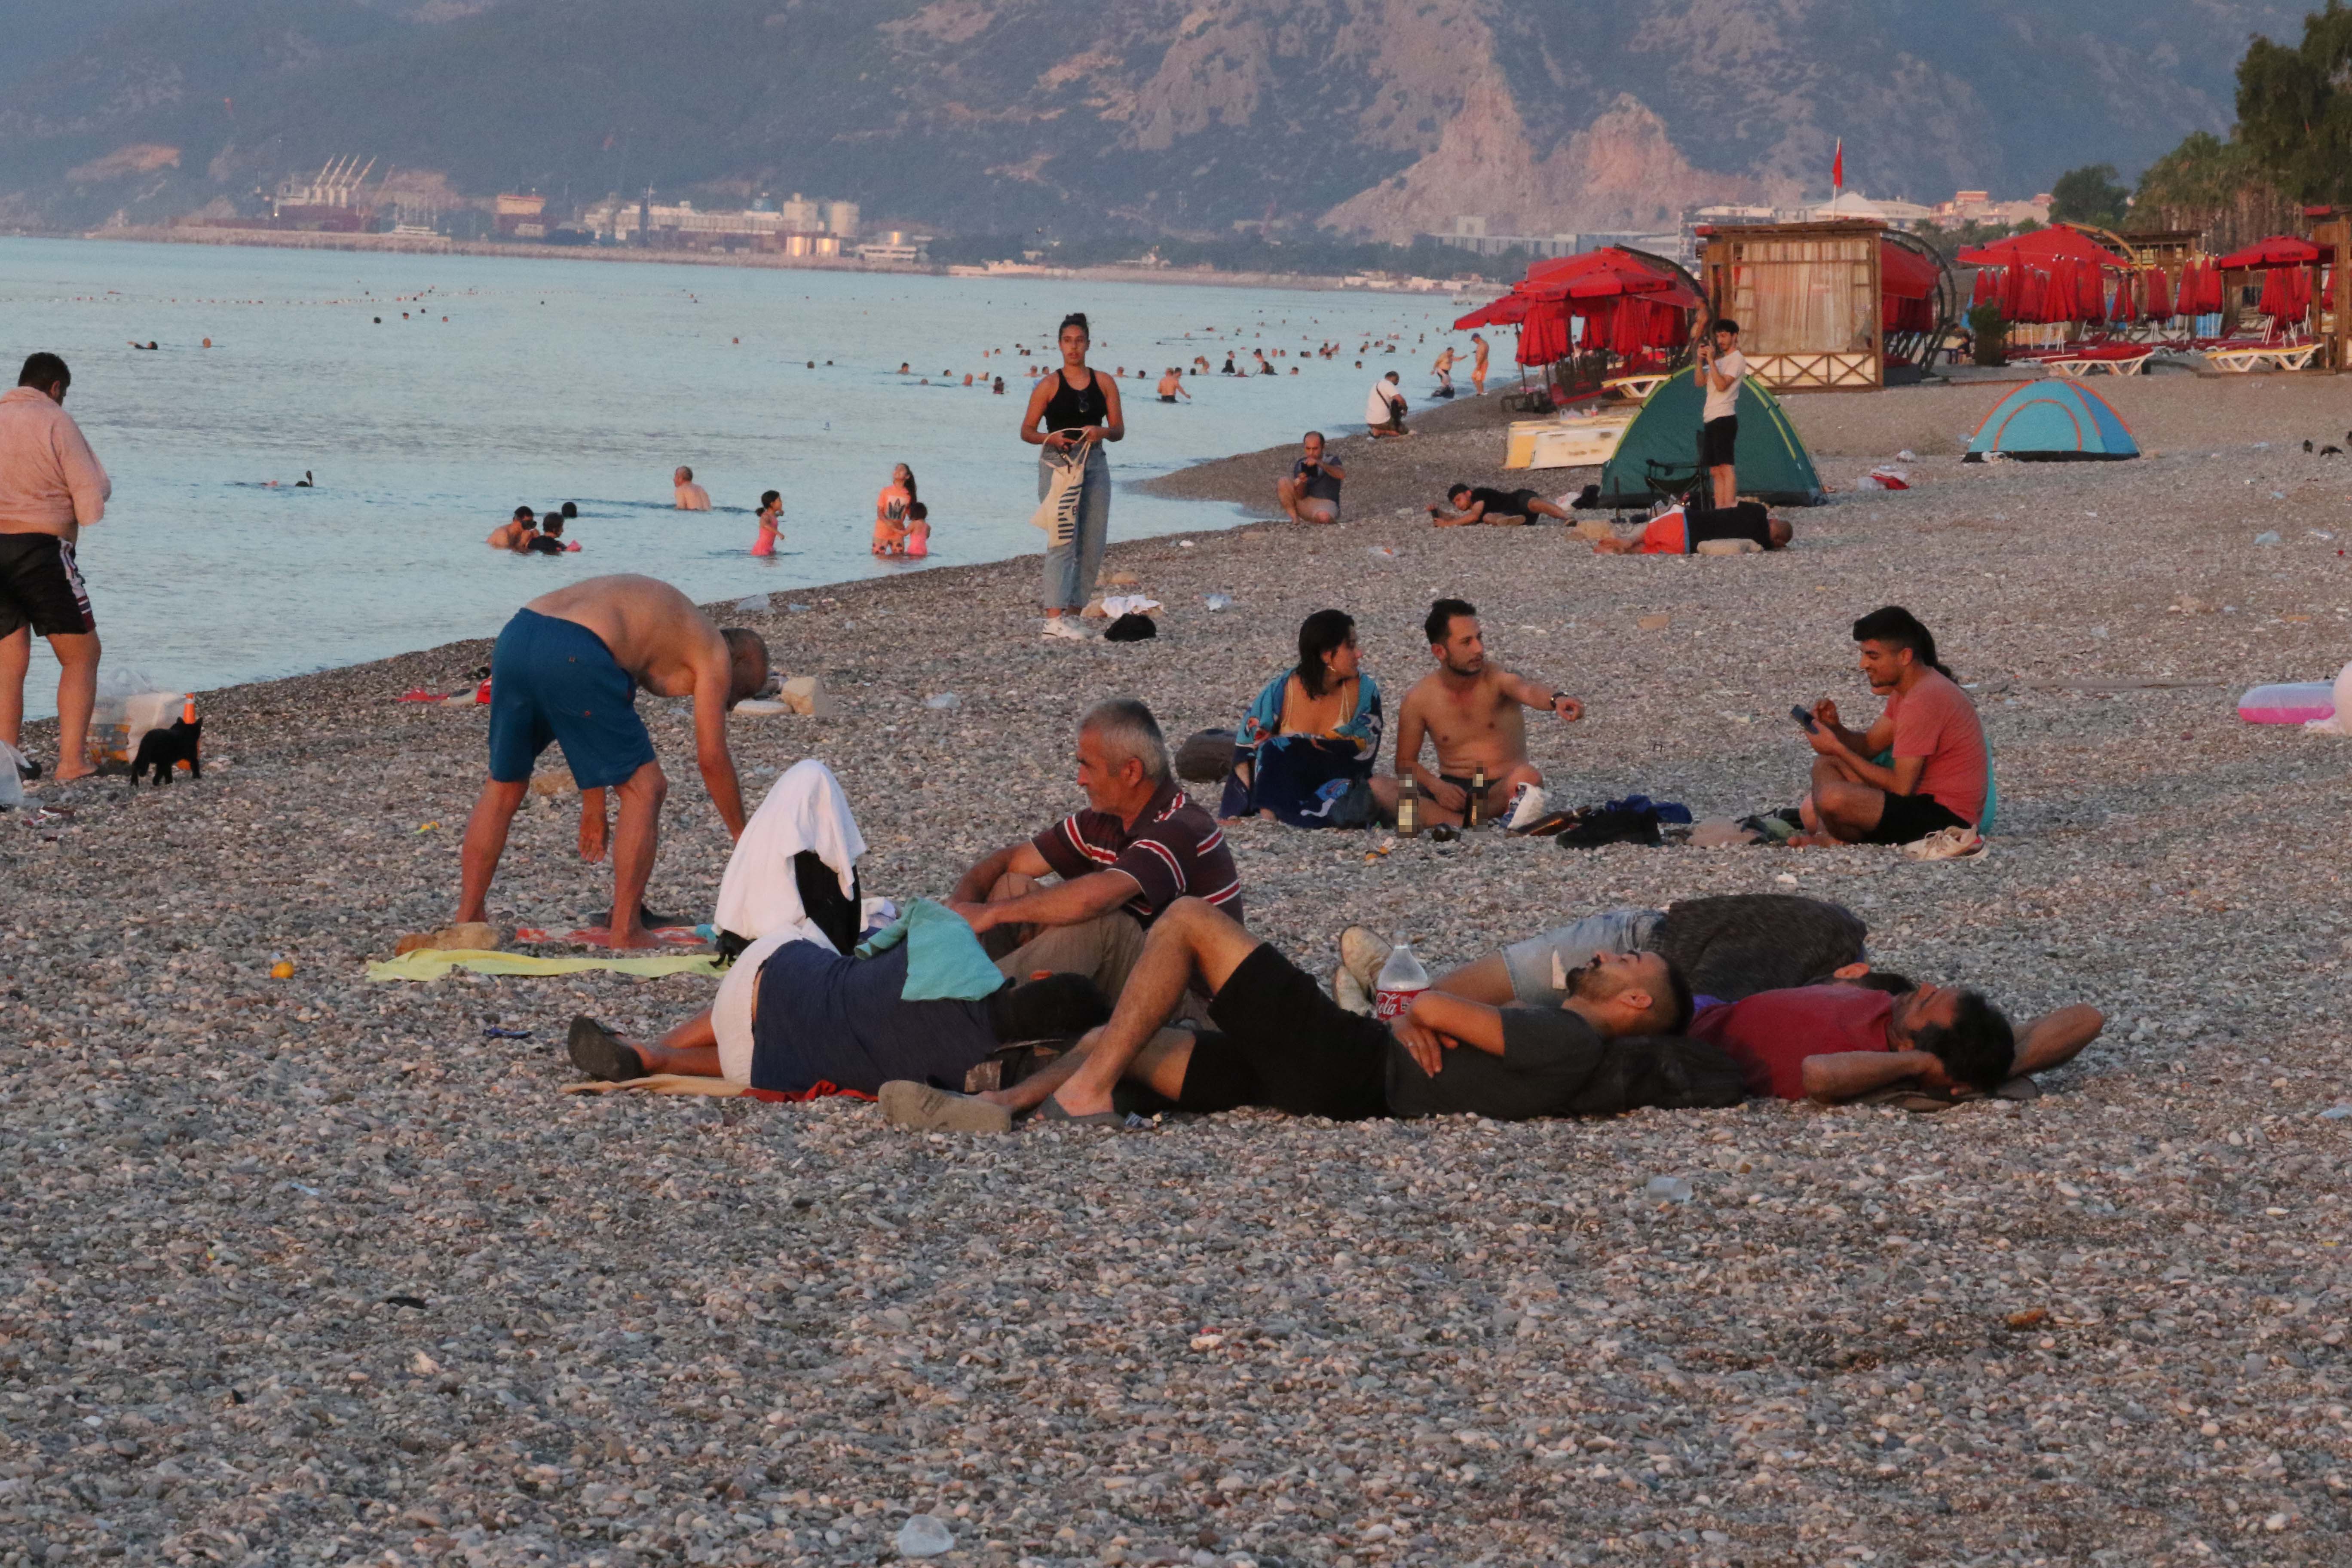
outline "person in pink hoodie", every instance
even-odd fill
[[[0,741],[19,749],[32,634],[46,637],[59,663],[58,780],[71,780],[95,771],[87,758],[87,736],[95,697],[100,647],[89,598],[74,553],[80,529],[101,520],[111,484],[73,419],[61,408],[72,378],[66,363],[55,353],[35,352],[24,362],[17,386],[0,397]]]

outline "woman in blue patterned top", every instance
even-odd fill
[[[1299,664],[1269,681],[1254,700],[1240,729],[1219,815],[1229,820],[1254,813],[1298,827],[1363,826],[1375,813],[1369,782],[1384,730],[1380,693],[1373,677],[1363,671],[1352,618],[1334,608],[1308,616],[1298,632]]]

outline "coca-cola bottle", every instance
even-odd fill
[[[1404,1015],[1417,996],[1430,988],[1431,979],[1408,942],[1398,942],[1376,977],[1374,1002],[1376,1017],[1385,1022]]]

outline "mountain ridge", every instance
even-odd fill
[[[2028,195],[2076,163],[2146,164],[2193,130],[2227,131],[2236,61],[2250,33],[2293,36],[2302,7],[2244,0],[1632,0],[1599,12],[1515,0],[1144,0],[1108,8],[1059,0],[703,0],[688,16],[651,0],[94,0],[80,30],[55,16],[0,51],[0,222],[54,227],[164,219],[353,152],[472,196],[521,187],[579,202],[613,191],[822,193],[858,200],[869,216],[963,232],[1101,229],[1206,234],[1267,220],[1398,239],[1476,214],[1497,233],[1654,227],[1695,201],[1824,195],[1831,148],[1843,137],[1853,185],[1930,201],[1965,184]]]

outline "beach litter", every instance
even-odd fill
[[[962,699],[956,693],[950,691],[935,693],[926,697],[923,704],[926,709],[938,711],[954,710],[962,707]]]
[[[926,1514],[910,1515],[897,1533],[895,1543],[899,1555],[908,1558],[925,1558],[940,1555],[954,1549],[954,1538],[949,1528],[935,1517]]]
[[[1211,593],[1203,596],[1203,602],[1206,608],[1213,612],[1222,611],[1234,605],[1235,602],[1232,596],[1222,593]]]
[[[1662,1203],[1688,1204],[1693,1198],[1693,1184],[1686,1176],[1656,1175],[1650,1178],[1645,1184],[1643,1190],[1645,1195]]]
[[[1400,552],[1389,545],[1376,545],[1370,548],[1370,552],[1374,558],[1383,560],[1395,560],[1400,558]]]
[[[772,608],[771,596],[764,592],[747,595],[737,601],[733,607],[736,612],[743,614],[768,614]]]
[[[2252,542],[2255,546],[2276,546],[2283,542],[2281,534],[2273,531],[2266,531],[2256,535]]]

